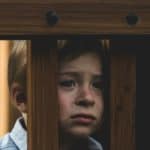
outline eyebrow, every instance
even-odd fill
[[[61,76],[66,75],[73,77],[77,77],[77,78],[81,76],[80,73],[76,72],[60,72],[59,75],[63,75]],[[104,75],[102,74],[93,74],[93,78],[97,79],[98,81],[99,79],[102,80],[104,79]]]

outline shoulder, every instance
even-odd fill
[[[89,137],[89,142],[90,150],[103,150],[101,143],[94,139],[95,138]]]
[[[18,149],[13,141],[10,136],[8,132],[7,134],[0,138],[0,150],[18,150]]]

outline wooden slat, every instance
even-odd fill
[[[76,3],[71,2],[69,3],[49,3],[45,4],[39,3],[28,3],[24,4],[20,3],[1,3],[0,6],[1,13],[0,14],[0,35],[39,35],[60,34],[102,34],[146,34],[150,33],[150,4],[131,4],[133,5],[128,4],[108,3],[108,4],[100,2],[92,3],[93,2],[84,3],[86,2]],[[45,15],[50,10],[54,10],[60,18],[59,22],[53,27],[48,26]],[[136,25],[132,27],[128,25],[126,21],[126,17],[130,12],[134,12],[135,14],[139,16],[140,20]]]
[[[111,52],[111,63],[110,61],[111,66],[110,91],[110,120],[111,129],[110,142],[111,140],[110,146],[111,150],[135,150],[135,114],[136,84],[136,57],[132,52],[132,54],[128,52],[123,52],[120,48],[120,52],[115,53]]]
[[[44,4],[63,3],[63,4],[66,3],[80,3],[84,2],[85,4],[90,2],[95,3],[100,2],[108,4],[108,3],[125,4],[130,4],[135,3],[133,4],[137,3],[146,4],[150,4],[150,1],[148,0],[62,0],[64,1],[60,0],[41,0],[43,1],[39,0],[25,0],[27,1],[21,0],[11,0],[11,3],[16,4],[16,3],[29,4],[38,4],[36,3]],[[10,2],[10,0],[0,0],[0,4],[5,3],[9,4]]]
[[[37,40],[32,40],[29,45],[28,56],[28,111],[28,150],[58,150],[58,128],[57,130],[58,122],[57,116],[58,114],[57,98],[56,89],[56,72],[57,66],[56,49],[52,48],[50,48],[51,43],[50,40],[42,39],[35,39]]]
[[[110,3],[123,4],[142,4],[140,5],[150,4],[150,1],[148,0],[104,0],[105,3]]]
[[[16,3],[29,4],[38,4],[36,3],[40,4],[38,3],[42,4],[46,4],[59,3],[76,3],[83,2],[88,3],[89,2],[93,2],[93,3],[102,1],[104,0],[62,0],[64,1],[60,0],[25,0],[27,1],[21,0],[11,0],[11,3],[16,4]],[[10,3],[10,0],[0,0],[0,3],[8,3],[6,4]]]

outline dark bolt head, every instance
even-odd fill
[[[129,26],[130,25],[131,26],[136,25],[139,20],[139,17],[133,13],[129,13],[126,17],[126,20]]]
[[[57,14],[53,11],[48,11],[46,14],[46,19],[49,26],[53,26],[58,22],[59,18]]]

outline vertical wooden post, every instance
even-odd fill
[[[56,48],[54,48],[54,41],[50,40],[46,38],[41,38],[39,39],[31,40],[28,44],[29,48],[28,49],[28,150],[58,150],[58,121],[57,117],[58,113],[57,94],[56,90],[57,82],[56,80],[57,76],[57,55]]]
[[[130,54],[128,50],[128,52],[122,52],[120,48],[121,52],[117,52],[115,53],[111,52],[111,58],[110,63],[111,67],[110,74],[111,72],[110,85],[110,120],[111,129],[110,142],[111,140],[110,146],[111,150],[135,150],[135,114],[136,84],[136,57],[134,54]]]

